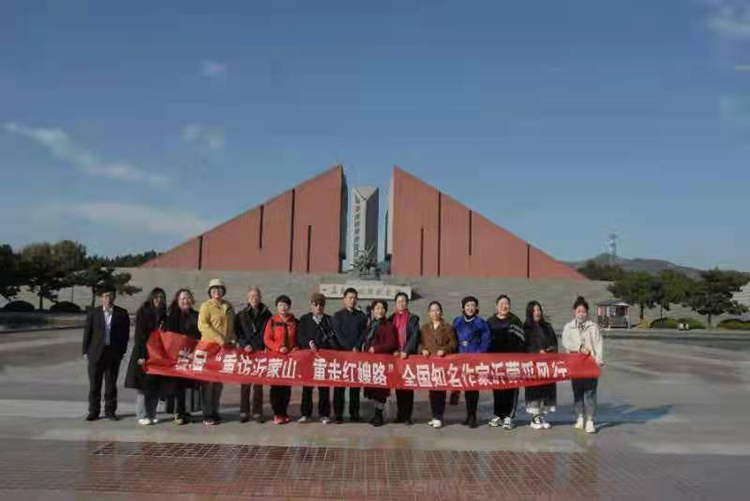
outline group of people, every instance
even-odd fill
[[[143,370],[148,354],[146,346],[151,332],[160,328],[224,346],[236,346],[248,352],[263,351],[283,354],[298,350],[340,350],[390,354],[404,359],[412,355],[443,357],[452,353],[554,353],[558,351],[557,334],[545,319],[542,305],[536,301],[527,303],[524,321],[512,313],[510,299],[506,294],[497,297],[495,313],[486,319],[479,316],[479,299],[469,295],[461,301],[462,313],[450,323],[443,318],[443,306],[436,300],[428,305],[428,321],[423,323],[409,308],[409,297],[399,292],[394,299],[396,311],[388,316],[388,302],[376,299],[363,312],[358,306],[358,291],[353,288],[346,289],[343,299],[344,307],[332,315],[325,313],[326,298],[320,293],[311,294],[309,312],[297,319],[291,311],[292,300],[283,294],[274,299],[275,314],[263,303],[261,290],[254,286],[247,292],[247,305],[238,313],[224,298],[227,289],[219,279],[209,282],[207,299],[196,312],[194,295],[187,289],[179,289],[168,307],[164,289],[154,288],[136,314],[133,347],[124,386],[137,390],[136,412],[139,425],[157,424],[156,410],[160,399],[173,400],[175,425],[192,421],[186,407],[186,391],[200,390],[204,425],[211,426],[221,423],[219,411],[223,384],[149,375]],[[102,381],[105,385],[105,417],[116,421],[117,394],[116,383],[120,363],[127,350],[130,323],[127,311],[114,305],[115,292],[107,289],[101,296],[102,305],[89,313],[84,331],[83,354],[88,361],[90,384],[88,421],[99,419]],[[578,297],[573,305],[573,320],[566,324],[562,336],[562,345],[566,352],[590,354],[600,367],[604,363],[602,338],[597,324],[588,318],[589,306],[584,297]],[[525,388],[526,412],[531,415],[530,428],[541,430],[551,428],[545,417],[556,409],[557,392],[555,383]],[[573,379],[572,387],[577,418],[575,428],[595,434],[597,379]],[[513,430],[519,399],[519,388],[493,390],[494,415],[488,426]],[[322,423],[343,423],[347,388],[334,386],[332,402],[330,387],[320,386],[318,390],[318,417]],[[263,422],[263,385],[244,383],[241,387],[240,420]],[[270,401],[276,425],[289,423],[290,386],[270,386]],[[384,409],[392,390],[366,387],[363,396],[373,401],[374,412],[369,422],[374,426],[385,424]],[[394,423],[412,424],[415,391],[397,389],[395,393],[398,411]],[[428,424],[435,428],[442,428],[448,395],[446,391],[428,391],[432,418]],[[476,429],[479,391],[465,391],[466,416],[465,425]],[[360,387],[348,387],[348,417],[351,422],[360,422]],[[311,421],[313,413],[313,387],[303,387],[299,423]],[[450,400],[456,404],[460,395],[453,392]]]

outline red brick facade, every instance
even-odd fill
[[[392,274],[410,276],[454,276],[500,278],[521,278],[538,279],[545,278],[586,279],[583,275],[556,260],[448,196],[396,166],[393,171],[391,213],[388,218],[393,227],[388,233]]]
[[[341,220],[346,217],[347,198],[345,177],[341,166],[337,166],[218,226],[162,254],[143,267],[241,271],[275,271],[329,273],[340,273],[343,250],[344,228]]]

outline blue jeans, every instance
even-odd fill
[[[593,420],[596,411],[597,401],[597,393],[598,379],[593,378],[591,379],[572,379],[572,385],[574,400],[574,407],[578,416],[582,416],[587,419]]]
[[[139,419],[154,419],[156,416],[156,412],[158,404],[158,394],[154,394],[148,393],[138,390],[136,401],[136,417]]]

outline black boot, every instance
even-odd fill
[[[370,422],[371,426],[378,427],[383,426],[384,422],[383,415],[383,410],[379,409],[375,409],[374,415]]]
[[[470,429],[471,428],[474,429],[478,427],[478,424],[476,414],[473,414],[469,416],[469,421],[468,425]]]

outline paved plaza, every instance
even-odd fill
[[[750,432],[747,427],[750,389],[750,341],[705,341],[608,339],[608,363],[600,382],[599,433],[590,436],[574,430],[570,383],[558,384],[558,411],[550,419],[554,427],[546,432],[531,430],[521,401],[519,428],[510,432],[483,426],[473,431],[463,426],[464,406],[448,407],[447,426],[437,431],[425,425],[430,416],[426,395],[418,395],[413,426],[389,424],[376,430],[367,424],[324,425],[320,423],[277,425],[239,422],[237,386],[226,386],[222,414],[229,422],[213,428],[195,424],[177,427],[163,414],[164,421],[153,427],[139,427],[134,420],[135,391],[120,389],[120,421],[85,423],[87,384],[86,367],[80,356],[80,330],[0,334],[0,499],[165,499],[282,499],[473,499],[520,498],[543,499],[715,499],[719,496],[745,497],[750,469]],[[480,406],[484,424],[491,416],[491,393],[484,394]],[[291,415],[299,417],[299,389],[293,392]],[[367,403],[362,410],[366,418],[372,410]],[[266,415],[271,415],[266,395]]]

